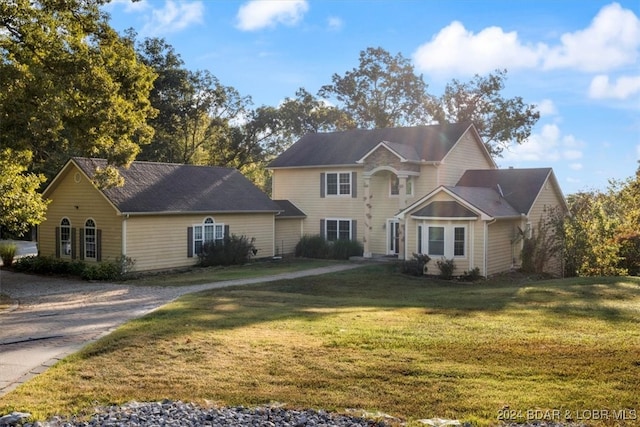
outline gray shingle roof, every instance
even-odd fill
[[[121,213],[189,213],[193,212],[204,213],[227,212],[231,213],[248,212],[276,212],[281,209],[264,193],[238,171],[232,168],[134,161],[129,168],[118,168],[125,181],[124,186],[106,189],[101,191]],[[76,158],[72,159],[90,178],[94,176],[96,167],[105,167],[108,163],[103,159]]]
[[[442,218],[477,218],[478,215],[455,201],[433,201],[423,208],[411,214],[412,216],[417,217]]]
[[[552,168],[532,168],[528,169],[507,169],[485,170],[467,170],[456,184],[456,187],[478,187],[489,188],[493,190],[498,194],[501,190],[504,198],[519,215],[521,213],[528,214],[535,200],[552,171]]]
[[[508,201],[500,196],[497,190],[491,188],[477,187],[469,187],[455,186],[446,188],[467,202],[491,217],[497,218],[512,217],[521,215]]]
[[[279,206],[281,211],[277,214],[276,218],[305,218],[306,214],[302,211],[289,200],[273,200]]]
[[[292,167],[302,167],[332,165],[348,165],[355,164],[380,143],[384,141],[392,144],[388,145],[398,151],[402,150],[403,155],[409,155],[416,158],[410,160],[441,161],[470,126],[469,122],[462,124],[452,124],[363,130],[359,129],[337,132],[307,134],[290,147],[270,164],[269,168]],[[405,150],[399,147],[406,146]]]

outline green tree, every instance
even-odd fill
[[[469,82],[465,83],[455,80],[446,85],[444,93],[439,97],[430,97],[428,104],[428,110],[438,123],[473,122],[490,153],[495,156],[500,156],[503,150],[515,142],[519,144],[525,141],[530,137],[532,128],[538,120],[540,116],[534,105],[526,104],[521,97],[505,98],[501,93],[505,87],[506,75],[506,70],[499,70],[485,77],[477,75]]]
[[[17,0],[0,2],[0,147],[32,151],[32,169],[52,176],[71,155],[101,156],[107,158],[110,164],[121,165],[130,163],[139,152],[139,146],[150,141],[153,131],[146,121],[155,113],[148,99],[154,77],[153,72],[138,60],[131,40],[119,36],[108,24],[107,16],[100,11],[101,0],[71,0],[65,1],[43,0]]]
[[[40,223],[45,219],[46,207],[48,203],[37,190],[45,180],[45,176],[26,172],[31,160],[31,153],[27,151],[18,152],[5,148],[0,151],[0,229],[7,229],[11,234],[21,235],[28,231],[31,227]]]
[[[369,48],[360,53],[359,67],[347,72],[343,75],[333,74],[332,84],[323,86],[319,92],[319,96],[328,99],[335,98],[340,104],[343,111],[350,116],[355,127],[364,128],[379,128],[425,124],[427,116],[425,109],[427,99],[426,85],[421,76],[416,75],[412,63],[400,54],[393,56],[383,48]]]

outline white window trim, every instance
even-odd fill
[[[352,197],[352,190],[353,184],[352,179],[353,175],[353,171],[330,171],[325,173],[324,177],[325,181],[324,185],[325,191],[325,197]],[[337,182],[337,194],[333,194],[329,193],[329,186],[328,181],[329,175],[334,175],[332,174],[336,174]],[[340,174],[348,175],[349,183],[348,189],[348,193],[340,193],[340,186],[341,188],[340,179]]]
[[[413,186],[414,188],[413,181],[411,176],[406,178],[405,191],[405,197],[413,197]],[[399,198],[399,192],[395,195],[392,191],[394,182],[397,178],[398,182],[399,180],[398,176],[390,173],[389,178],[389,198]],[[398,185],[399,187],[399,182]]]
[[[87,218],[84,223],[84,238],[82,244],[83,244],[84,256],[85,259],[93,260],[97,260],[97,254],[98,250],[97,245],[97,222],[92,218]],[[93,256],[88,256],[87,243],[88,234],[87,231],[89,229],[93,229],[93,237],[94,241],[93,242],[94,248],[93,252],[94,252]],[[93,227],[87,227],[87,221],[93,221]]]
[[[208,242],[224,241],[224,232],[225,224],[216,222],[213,217],[206,217],[201,223],[192,225],[193,229],[193,237],[192,242],[193,252],[196,256],[200,253],[196,250],[196,243],[200,242],[203,247]],[[205,231],[205,227],[213,227],[213,240],[206,240],[205,237],[206,235]],[[200,231],[201,238],[199,239],[196,238],[198,228]],[[217,235],[221,235],[223,237],[218,238]],[[207,221],[212,220],[209,222]]]
[[[353,240],[353,220],[350,218],[324,218],[324,228],[323,232],[326,240],[329,240],[328,235],[328,221],[337,221],[337,233],[336,240],[340,240],[339,238],[340,230],[339,226],[341,221],[348,222],[349,226],[349,240]]]
[[[458,259],[463,260],[469,258],[470,244],[469,228],[468,224],[452,223],[441,223],[424,221],[418,224],[417,229],[421,228],[422,236],[422,253],[428,255],[433,258],[436,257],[443,257],[447,259]],[[428,253],[429,249],[429,227],[440,227],[444,228],[444,255]],[[455,247],[455,228],[464,228],[464,255],[454,255]],[[416,250],[419,251],[418,244],[418,238],[416,241]]]
[[[60,253],[61,257],[70,258],[72,255],[72,243],[71,238],[72,223],[68,217],[63,217],[60,222],[59,226],[60,230],[59,242],[60,246]],[[64,241],[62,237],[63,235],[63,229],[68,229],[68,240]],[[68,225],[62,225],[65,220],[68,222]]]

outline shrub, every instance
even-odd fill
[[[295,256],[298,257],[315,258],[324,259],[329,257],[329,246],[327,241],[320,235],[304,235],[297,244],[295,248]]]
[[[338,240],[333,242],[329,246],[329,258],[339,260],[348,260],[352,256],[363,256],[363,245],[356,240]]]
[[[245,236],[232,235],[225,238],[222,243],[217,244],[214,242],[207,243],[203,246],[203,250],[199,257],[199,265],[204,267],[211,266],[218,266],[241,265],[247,263],[252,255],[256,253],[254,243],[256,238],[249,239]]]
[[[17,249],[17,245],[13,243],[4,243],[0,245],[0,259],[2,259],[3,264],[6,268],[10,268],[12,266]]]
[[[463,275],[461,276],[461,280],[466,281],[473,282],[479,280],[483,277],[480,273],[480,271],[479,267],[476,267],[469,271],[464,271]]]
[[[15,271],[46,275],[59,275],[63,276],[67,275],[79,277],[86,280],[121,280],[136,262],[128,257],[119,257],[114,261],[102,262],[95,264],[87,264],[80,260],[75,260],[69,261],[57,258],[38,256],[29,256],[20,258],[15,262],[13,267]]]
[[[442,258],[442,260],[437,261],[437,265],[440,271],[439,277],[443,279],[448,280],[452,279],[455,268],[454,260],[450,259]]]
[[[416,276],[421,276],[425,274],[427,270],[427,264],[431,259],[427,254],[421,254],[413,253],[413,259],[409,260],[405,260],[402,264],[402,271],[404,274],[408,274]]]

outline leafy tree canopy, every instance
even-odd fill
[[[112,165],[123,165],[133,161],[140,150],[139,146],[149,142],[153,132],[146,120],[155,114],[148,99],[154,77],[153,71],[139,62],[131,41],[118,35],[108,24],[108,18],[98,8],[105,1],[95,0],[14,0],[0,3],[0,146],[32,152],[33,169],[51,177],[71,155],[82,155],[107,158]]]
[[[8,230],[12,234],[22,235],[29,230],[31,226],[37,225],[45,219],[46,206],[48,202],[44,201],[41,195],[37,190],[45,180],[45,176],[26,172],[31,160],[31,153],[27,151],[16,152],[10,149],[6,148],[0,150],[0,228]]]

